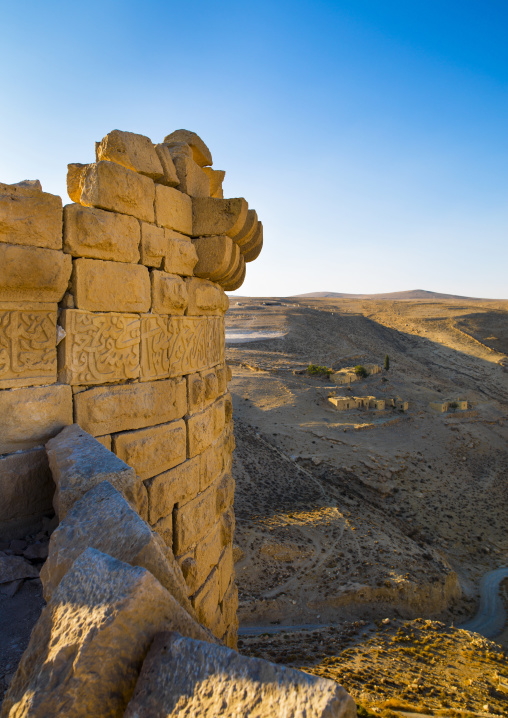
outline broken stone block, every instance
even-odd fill
[[[42,248],[0,243],[0,302],[38,302],[55,303],[60,301],[66,291],[72,268],[72,258],[60,251]]]
[[[146,481],[145,485],[148,493],[149,521],[151,525],[156,525],[161,519],[171,515],[175,505],[179,503],[184,504],[196,496],[200,490],[200,456],[183,462],[173,468],[158,475]]]
[[[180,142],[168,144],[167,146],[171,154],[179,180],[178,189],[193,197],[210,197],[210,184],[209,179],[202,169],[194,160],[191,148],[185,143]]]
[[[167,249],[167,244],[165,236],[166,229],[149,223],[141,222],[141,263],[149,267],[161,268]]]
[[[177,187],[180,181],[179,180],[171,154],[167,145],[161,143],[155,145],[155,149],[163,169],[163,177],[157,180],[161,184],[171,187]]]
[[[281,716],[288,718],[356,718],[356,704],[343,688],[333,681],[318,677],[278,664],[274,664],[262,659],[243,656],[226,647],[185,638],[175,633],[165,633],[156,637],[145,660],[134,694],[124,714],[124,718],[140,718],[144,716],[163,716],[169,718],[180,716],[198,716],[202,718],[223,718]]]
[[[0,391],[0,455],[41,446],[49,439],[60,431],[67,425],[72,424],[72,391],[70,386],[58,385],[24,388]]]
[[[122,433],[113,436],[113,450],[120,458],[133,467],[136,472],[143,480],[151,478],[185,461],[186,457],[186,426],[184,420],[178,420],[170,423]]]
[[[164,262],[164,268],[166,272],[186,276],[192,276],[194,268],[198,259],[195,248],[189,238],[171,230],[165,229],[166,251]]]
[[[192,234],[192,201],[190,197],[176,189],[158,184],[155,187],[155,213],[157,225],[188,235]]]
[[[215,237],[202,237],[191,240],[194,246],[198,257],[198,261],[194,269],[194,273],[196,277],[208,279],[214,281],[218,281],[228,274],[232,259],[233,251],[233,240],[229,237],[224,235]]]
[[[243,256],[240,256],[238,267],[231,277],[226,280],[221,280],[221,285],[224,291],[233,291],[239,288],[243,283],[245,279],[246,273],[246,266],[245,261]]]
[[[179,276],[155,270],[151,274],[152,307],[151,308],[152,312],[159,314],[183,315],[188,303],[186,282]]]
[[[209,196],[216,198],[223,198],[222,185],[223,181],[225,177],[225,171],[219,170],[215,170],[210,167],[202,167],[203,171],[207,176],[209,180],[210,189],[209,190]]]
[[[7,583],[27,578],[38,578],[39,574],[36,568],[29,563],[22,556],[7,556],[0,553],[0,584]]]
[[[100,143],[96,151],[98,161],[104,160],[113,162],[155,180],[162,178],[164,174],[162,166],[154,146],[149,138],[139,134],[117,130],[113,130],[104,137]]]
[[[222,290],[213,282],[194,277],[185,279],[188,295],[187,316],[210,314],[215,314],[220,315],[228,309],[229,301]]]
[[[235,241],[238,246],[242,246],[248,243],[252,238],[258,229],[258,219],[257,214],[255,210],[249,209],[247,215],[245,223],[242,229],[235,237]]]
[[[188,596],[188,589],[180,569],[171,551],[117,490],[108,481],[104,481],[89,491],[77,501],[51,536],[49,547],[49,557],[41,571],[45,599],[49,602],[55,590],[78,556],[87,548],[93,548],[131,565],[146,568],[192,616],[194,612]]]
[[[67,173],[67,192],[70,199],[76,203],[80,203],[82,191],[82,182],[84,179],[84,169],[89,165],[78,163],[71,163],[67,165],[68,170]]]
[[[107,161],[101,161],[87,166],[83,171],[82,184],[81,204],[88,206],[100,208],[133,216],[143,221],[154,222],[154,204],[155,186],[153,180],[113,162]]]
[[[74,299],[76,308],[92,311],[133,312],[145,312],[150,309],[151,299],[149,271],[145,266],[120,262],[113,262],[94,259],[78,258],[74,263],[72,279]]]
[[[263,226],[261,222],[258,222],[257,229],[256,231],[250,240],[240,248],[245,261],[246,262],[254,261],[259,255],[263,246]]]
[[[0,183],[0,242],[16,245],[25,245],[57,250],[62,248],[62,201],[60,197],[42,191],[40,184],[37,180],[37,184],[28,182],[11,185]]]
[[[96,387],[76,394],[74,398],[75,417],[80,426],[94,436],[98,436],[165,423],[183,417],[187,411],[186,384],[184,379],[167,379],[167,380],[100,387]]]
[[[242,198],[224,199],[205,197],[207,198],[195,197],[192,201],[192,233],[193,237],[226,235],[234,239],[244,226],[247,216],[248,206],[246,200]]]
[[[7,716],[42,718],[49,716],[66,716],[76,718],[88,718],[92,716],[122,716],[128,702],[132,696],[140,669],[154,636],[162,630],[174,630],[205,641],[213,639],[207,631],[196,623],[149,571],[140,567],[133,567],[88,547],[76,560],[55,591],[52,600],[44,609],[32,633],[30,641],[4,699],[3,714]]]
[[[133,217],[126,215],[89,207],[85,207],[80,204],[65,205],[64,212],[64,251],[72,256],[132,263],[136,264],[140,258],[139,250],[140,234],[139,222]]]
[[[181,129],[183,130],[177,130],[168,135],[164,139],[164,143],[178,143],[182,142],[188,144],[192,151],[194,161],[201,167],[204,167],[213,164],[212,157],[209,149],[200,137],[194,132]]]

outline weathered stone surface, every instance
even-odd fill
[[[192,243],[189,238],[171,230],[165,229],[166,247],[166,253],[164,263],[164,268],[166,272],[187,276],[192,276],[194,268],[198,259],[196,251]]]
[[[226,588],[221,595],[221,610],[225,625],[235,625],[237,620],[238,600],[238,590],[234,581],[233,568],[225,563],[222,565],[228,570],[230,570],[229,575],[226,571],[224,574],[224,580],[229,581],[226,586]],[[223,558],[229,561],[228,555],[233,552],[230,544],[224,551]],[[221,577],[219,577],[220,589],[222,589]],[[219,573],[221,567],[219,565]]]
[[[202,412],[190,416],[186,419],[188,431],[188,456],[192,457],[203,452],[212,443],[219,437],[225,426],[225,405],[224,400],[222,397]]]
[[[229,509],[233,505],[234,497],[235,482],[233,478],[230,474],[226,473],[215,483],[216,489],[216,515],[223,513]]]
[[[172,513],[162,518],[155,524],[151,527],[156,531],[166,545],[172,549],[173,541]]]
[[[223,198],[222,184],[225,177],[225,171],[219,170],[214,170],[210,167],[202,167],[203,171],[207,176],[209,180],[210,189],[209,194],[212,197],[219,198]]]
[[[0,182],[0,242],[17,245],[24,245],[59,250],[62,246],[62,202],[60,197],[42,191],[39,185],[21,183],[17,185],[8,185]]]
[[[200,455],[201,462],[200,479],[200,484],[199,488],[200,492],[204,491],[221,473],[224,467],[224,460],[227,449],[224,446],[224,433]]]
[[[95,437],[98,442],[102,444],[105,448],[111,451],[112,444],[112,440],[111,435],[106,435],[102,436],[99,436]]]
[[[75,260],[72,279],[74,299],[76,308],[94,311],[133,312],[145,312],[149,310],[151,301],[149,270],[141,265],[90,259],[80,258]]]
[[[188,407],[189,413],[199,412],[211,403],[223,392],[219,391],[219,382],[216,370],[212,369],[204,372],[192,374],[187,377],[188,391]]]
[[[84,170],[87,166],[86,164],[76,163],[71,163],[67,165],[68,170],[67,173],[67,191],[68,195],[72,201],[78,203],[81,201],[82,187],[82,183],[84,180]]]
[[[64,518],[73,505],[88,491],[103,481],[108,481],[116,488],[137,508],[139,503],[138,488],[140,481],[134,470],[85,431],[77,423],[66,428],[45,445],[50,467],[56,487],[53,499],[53,504],[60,521]]]
[[[9,522],[31,517],[38,517],[52,509],[52,498],[54,491],[54,485],[44,449],[33,449],[0,457],[0,523],[5,525],[7,531]]]
[[[210,197],[210,184],[209,179],[202,169],[194,160],[191,148],[185,142],[167,144],[179,179],[178,189],[193,197]]]
[[[254,261],[259,255],[263,246],[263,226],[261,222],[258,222],[256,231],[250,240],[240,248],[245,261],[247,262]]]
[[[173,468],[152,478],[145,483],[148,493],[149,519],[150,525],[156,525],[160,519],[171,515],[175,505],[179,503],[186,503],[197,495],[200,490],[200,478],[201,456],[181,463]]]
[[[211,531],[218,518],[217,509],[217,488],[221,478],[219,478],[203,492],[186,503],[178,503],[173,512],[174,550],[176,556],[181,556],[194,546],[207,534]],[[222,526],[222,534],[223,544],[228,542],[223,540],[227,535]]]
[[[222,317],[180,317],[153,315],[143,315],[141,319],[141,377],[142,381],[168,377],[177,377],[211,367],[224,361],[225,348],[224,331],[224,321]]]
[[[15,308],[11,309],[0,308],[0,389],[24,386],[32,386],[44,384],[50,384],[56,381],[56,325],[57,315],[56,310]]]
[[[212,640],[207,631],[198,625],[147,569],[128,565],[89,547],[77,559],[61,581],[50,602],[44,609],[32,633],[29,644],[3,702],[3,716],[42,718],[49,716],[65,716],[75,718],[102,716],[121,717],[132,694],[142,662],[155,635],[162,630],[176,630],[205,641]]]
[[[67,335],[58,345],[59,363],[59,380],[72,385],[100,384],[137,378],[140,372],[140,317],[134,314],[94,313],[81,310],[67,309],[61,313],[60,322]]]
[[[74,396],[75,419],[85,431],[97,436],[164,423],[183,417],[187,410],[186,395],[186,385],[184,380],[167,379],[163,381],[137,383],[114,386],[96,387],[79,393]]]
[[[64,251],[73,256],[133,263],[137,263],[140,258],[139,250],[140,238],[139,222],[131,216],[89,207],[85,207],[79,204],[65,205],[64,212]]]
[[[224,646],[189,639],[172,633],[157,636],[144,662],[134,695],[127,708],[124,718],[140,718],[146,716],[162,716],[169,718],[180,716],[198,716],[202,718],[222,718],[282,716],[286,718],[356,718],[356,704],[343,688],[334,682],[260,659],[243,656]]]
[[[192,234],[192,201],[190,197],[176,189],[158,184],[155,187],[155,212],[157,224],[166,228],[188,235]]]
[[[164,314],[179,315],[183,315],[188,303],[186,282],[179,276],[155,270],[151,274],[152,311],[160,315]]]
[[[159,180],[164,174],[162,166],[154,146],[149,138],[139,134],[117,130],[113,130],[104,137],[97,148],[97,159],[114,162],[126,168],[147,176],[154,180]]]
[[[104,481],[87,492],[72,508],[51,536],[48,559],[41,570],[41,578],[44,589],[44,597],[49,603],[56,588],[77,557],[88,547],[96,549],[130,565],[145,567],[170,592],[182,607],[192,615],[193,611],[184,577],[172,553],[157,534],[148,525],[109,481]]]
[[[64,254],[60,251],[49,249],[0,243],[0,301],[5,302],[57,302],[61,300],[67,288],[72,266],[71,257]]]
[[[179,185],[179,180],[171,154],[167,145],[161,143],[155,145],[155,149],[163,169],[163,176],[156,181],[162,184],[171,187],[175,187]]]
[[[221,285],[224,291],[233,291],[237,289],[242,285],[246,275],[246,267],[244,257],[240,256],[239,264],[237,269],[231,277],[226,280],[221,281]]]
[[[189,316],[209,314],[215,314],[220,315],[224,313],[229,306],[229,300],[221,289],[214,283],[204,279],[193,277],[185,280],[188,292],[188,305],[186,314]]]
[[[222,602],[225,597],[234,577],[234,566],[232,544],[229,544],[224,548],[217,564],[219,577],[219,600]],[[233,617],[228,615],[227,617],[226,624],[230,623]],[[229,599],[226,597],[225,602],[227,603]],[[236,615],[236,607],[234,612]]]
[[[242,198],[225,199],[213,198],[203,198],[195,197],[192,201],[192,233],[194,237],[226,235],[234,239],[244,226],[247,216],[248,206],[246,200]]]
[[[212,528],[207,535],[201,538],[194,550],[181,560],[183,574],[190,593],[195,593],[204,582],[214,567],[218,564],[223,549],[221,523],[217,522]]]
[[[141,225],[141,262],[146,266],[158,268],[162,267],[163,260],[166,255],[167,245],[165,234],[166,230],[162,227],[142,222]]]
[[[82,184],[81,205],[96,207],[133,216],[143,221],[154,222],[154,204],[155,186],[153,180],[113,162],[107,161],[101,161],[87,166],[83,171]]]
[[[5,556],[0,553],[0,584],[27,578],[38,578],[39,576],[37,569],[30,564],[21,556]]]
[[[118,456],[135,469],[136,473],[144,480],[155,476],[185,461],[186,457],[186,427],[183,419],[169,423],[137,430],[125,432],[113,436],[113,450]]]
[[[210,573],[202,586],[191,597],[191,601],[199,621],[208,627],[217,637],[221,637],[226,628],[222,620],[222,615],[219,603],[219,591],[218,572],[216,567]]]
[[[4,454],[30,448],[41,446],[49,439],[60,431],[67,425],[72,424],[72,391],[69,386],[61,385],[15,389],[0,391],[0,454]]]
[[[201,167],[213,164],[212,157],[209,149],[200,137],[194,132],[181,129],[183,130],[177,130],[168,135],[164,139],[164,143],[178,143],[182,142],[186,143],[191,147],[194,161]]]
[[[242,229],[235,237],[235,241],[238,246],[242,246],[246,244],[251,240],[254,235],[258,230],[258,219],[257,214],[255,210],[249,209],[247,215],[245,223]]]
[[[198,261],[194,269],[194,273],[196,277],[208,279],[214,281],[218,281],[227,275],[231,263],[233,251],[233,240],[229,237],[224,235],[216,237],[202,237],[192,240],[197,253]]]

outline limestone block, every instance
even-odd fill
[[[235,241],[238,246],[243,246],[249,242],[258,230],[258,219],[256,211],[252,209],[248,209],[247,215],[245,223],[242,229],[235,237]]]
[[[212,528],[210,532],[199,541],[194,551],[194,559],[196,566],[195,573],[191,582],[186,578],[189,589],[191,593],[195,593],[204,582],[215,566],[219,563],[221,555],[223,549],[221,525],[218,521]],[[220,585],[220,573],[219,575],[219,587]]]
[[[225,421],[226,425],[232,421],[233,413],[233,406],[231,394],[227,393],[224,398],[225,402]]]
[[[207,175],[209,182],[210,187],[209,192],[209,196],[214,197],[218,197],[222,198],[222,184],[225,177],[225,171],[219,170],[214,170],[210,167],[203,167],[203,172]]]
[[[237,271],[241,260],[241,254],[240,249],[237,244],[233,241],[231,257],[231,260],[227,269],[218,282],[222,286],[228,283]]]
[[[56,308],[52,310],[26,307],[25,311],[21,305],[10,309],[4,307],[0,308],[0,389],[47,384],[56,382],[56,325],[57,317]]]
[[[226,276],[229,272],[233,254],[233,240],[226,236],[220,236],[218,237],[201,237],[193,240],[193,244],[196,250],[198,261],[194,269],[194,273],[196,277],[217,281]]]
[[[164,228],[148,223],[141,222],[141,263],[146,266],[150,267],[161,268],[167,249],[167,243]]]
[[[191,458],[202,452],[219,437],[225,426],[225,408],[224,399],[221,398],[202,412],[191,415],[186,418],[188,434],[187,438],[188,444],[188,456]]]
[[[31,635],[30,642],[4,699],[3,715],[36,718],[59,716],[86,718],[90,716],[122,716],[133,691],[144,658],[155,635],[162,630],[175,630],[206,641],[211,639],[207,631],[198,625],[148,570],[123,563],[89,547],[76,560],[55,591],[52,600],[44,609]]]
[[[93,311],[134,312],[145,312],[149,310],[151,302],[150,281],[148,269],[141,265],[90,259],[80,258],[75,260],[72,279],[74,299],[76,308]]]
[[[243,255],[241,256],[239,265],[237,270],[230,279],[221,282],[221,285],[224,291],[233,291],[239,288],[243,283],[245,279],[246,273],[246,267]]]
[[[173,513],[174,553],[179,556],[184,554],[209,532],[217,521],[216,508],[216,487],[215,482],[205,491],[183,505],[177,505],[174,509]],[[225,532],[221,524],[222,536],[224,540]]]
[[[195,594],[191,595],[191,601],[199,621],[204,625],[208,627],[215,633],[213,626],[220,620],[221,616],[219,604],[219,587],[218,572],[215,567],[210,573],[204,583]]]
[[[233,478],[230,474],[226,474],[218,480],[215,485],[216,487],[216,515],[223,513],[229,509],[233,505],[234,497],[235,482]]]
[[[232,572],[231,577],[221,598],[221,609],[225,625],[227,626],[231,625],[236,627],[237,623],[238,597],[238,589],[234,580],[233,570]],[[219,567],[219,573],[220,571],[220,565]]]
[[[237,634],[238,624],[231,626],[230,625],[223,636],[221,640],[224,645],[233,650],[237,651]]]
[[[99,436],[95,437],[98,442],[102,444],[105,448],[111,451],[112,442],[111,435],[106,435],[104,436]]]
[[[235,529],[235,518],[234,511],[233,507],[232,507],[222,514],[220,518],[223,544],[226,545],[232,543]]]
[[[9,583],[12,581],[22,580],[26,578],[38,578],[38,570],[21,556],[12,555],[4,555],[0,553],[0,584]]]
[[[217,564],[217,568],[219,577],[219,600],[227,604],[230,602],[230,597],[227,596],[228,589],[230,589],[234,583],[234,565],[232,544],[228,544],[223,550]],[[233,621],[236,614],[237,606],[237,597],[235,609],[228,605],[228,611],[233,612],[234,615],[228,614],[225,618],[226,625],[230,624]]]
[[[88,491],[103,481],[108,481],[116,488],[137,508],[139,503],[138,488],[140,481],[134,470],[85,431],[77,424],[67,427],[45,445],[50,467],[56,487],[53,499],[53,504],[60,521],[64,518],[73,505]]]
[[[180,142],[178,143],[171,143],[167,145],[172,157],[179,181],[178,189],[193,197],[210,197],[210,184],[209,179],[198,164],[194,161],[191,148],[186,143]]]
[[[200,279],[196,277],[192,277],[185,280],[188,292],[188,306],[186,312],[188,316],[210,314],[222,314],[225,310],[225,302],[223,290],[214,283],[204,279]]]
[[[62,248],[62,201],[60,197],[42,191],[39,183],[21,183],[17,185],[11,185],[0,183],[0,242],[16,245],[25,245],[57,250]]]
[[[196,250],[189,238],[171,230],[165,229],[166,251],[164,263],[164,268],[166,272],[187,276],[192,276],[196,264],[198,260]]]
[[[194,161],[201,167],[204,167],[213,164],[212,157],[209,149],[200,137],[194,132],[182,129],[175,131],[164,138],[164,143],[176,143],[183,142],[188,144],[192,151]]]
[[[88,206],[100,208],[133,216],[143,221],[154,222],[154,206],[155,186],[153,180],[113,162],[107,161],[101,161],[87,166],[83,171],[82,184],[81,204]]]
[[[156,526],[159,521],[165,517],[172,516],[174,506],[180,503],[184,504],[196,497],[200,490],[200,479],[201,457],[195,457],[194,459],[188,460],[163,473],[148,480],[145,484],[148,493],[149,521],[151,525]]]
[[[231,365],[227,364],[226,363],[227,375],[227,382],[229,383],[232,379],[232,370]]]
[[[75,257],[83,257],[121,262],[137,263],[140,258],[139,250],[140,238],[139,222],[131,216],[89,207],[85,207],[79,204],[65,205],[64,212],[64,251]]]
[[[95,387],[74,395],[75,420],[86,431],[97,436],[166,423],[183,417],[187,409],[185,380],[180,379],[168,379],[163,381],[136,383],[112,386]]]
[[[172,549],[173,541],[173,529],[172,512],[168,516],[161,518],[155,525],[154,523],[152,527],[157,533],[161,538],[165,545]]]
[[[243,227],[247,218],[248,205],[245,199],[241,198],[226,199],[214,198],[203,198],[195,197],[192,201],[192,233],[194,237],[226,235],[234,239]]]
[[[72,391],[69,386],[61,385],[14,389],[0,391],[0,455],[25,449],[41,446],[49,439],[60,431],[67,425],[72,424]]]
[[[172,553],[157,534],[148,525],[109,481],[103,481],[84,495],[73,507],[51,535],[48,558],[41,571],[45,600],[49,602],[55,590],[78,556],[88,547],[98,550],[128,564],[145,568],[166,588],[189,614],[194,614],[188,595],[188,589],[181,571]]]
[[[33,518],[34,524],[43,514],[52,511],[52,498],[54,490],[54,485],[44,449],[34,449],[0,457],[0,537],[9,536],[9,529],[15,530],[18,524],[25,519]]]
[[[224,361],[225,348],[224,321],[222,317],[196,317],[164,316],[149,314],[141,317],[141,380],[145,381],[160,378],[177,377],[211,367]]]
[[[73,202],[80,203],[85,172],[83,170],[89,165],[77,163],[71,163],[67,165],[68,170],[67,173],[67,192],[69,197]]]
[[[137,378],[140,372],[140,317],[134,314],[102,313],[94,313],[81,310],[67,309],[61,312],[60,322],[66,334],[58,346],[59,368],[59,380],[70,385],[86,385],[107,383]]]
[[[113,130],[104,137],[97,148],[97,159],[114,162],[128,169],[147,176],[154,180],[159,180],[164,174],[160,160],[154,146],[149,138],[139,134],[117,130]]]
[[[200,455],[201,465],[199,490],[204,491],[210,484],[216,480],[223,470],[225,453],[223,436],[222,435]]]
[[[173,422],[143,429],[125,432],[113,436],[113,450],[117,456],[133,467],[138,475],[144,480],[166,471],[186,460],[186,428],[184,420],[178,420]]]
[[[259,255],[263,246],[263,226],[261,222],[258,222],[257,229],[251,239],[245,244],[240,247],[241,251],[246,262],[254,261]]]
[[[228,371],[227,366],[228,365],[225,364],[215,367],[215,373],[217,378],[218,384],[218,393],[220,394],[225,393],[227,389],[228,377]]]
[[[192,201],[190,197],[176,189],[158,184],[155,187],[155,213],[157,225],[188,235],[192,234]]]
[[[171,187],[177,187],[180,181],[179,180],[171,154],[167,145],[161,143],[155,145],[155,150],[163,169],[163,176],[156,181],[162,184]]]
[[[211,370],[206,372],[192,374],[187,377],[188,389],[188,407],[189,413],[197,412],[202,410],[216,399],[219,394],[219,383],[215,370]]]
[[[60,251],[49,249],[0,243],[0,302],[57,302],[61,300],[67,288],[72,266],[72,261],[70,256],[65,255]]]
[[[152,311],[160,315],[164,314],[179,315],[183,315],[188,303],[186,282],[179,276],[155,270],[151,272]]]

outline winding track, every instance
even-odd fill
[[[480,584],[480,605],[476,616],[471,620],[466,623],[461,625],[460,628],[481,634],[487,638],[494,638],[502,632],[506,624],[506,611],[499,590],[501,582],[508,577],[508,567],[503,567],[492,571],[484,575]]]

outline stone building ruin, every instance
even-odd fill
[[[256,259],[263,246],[263,226],[244,198],[223,199],[224,172],[212,169],[211,151],[195,133],[178,129],[156,145],[146,136],[114,130],[95,146],[95,163],[68,165],[67,187],[72,203],[63,207],[59,197],[43,192],[38,180],[0,186],[0,539],[12,539],[37,531],[43,519],[56,511],[59,523],[51,538],[49,556],[41,575],[47,602],[4,701],[1,716],[86,715],[124,716],[143,715],[144,690],[170,716],[165,689],[178,690],[170,677],[158,694],[147,688],[151,670],[141,671],[144,659],[159,666],[162,678],[176,645],[189,656],[212,651],[217,666],[230,665],[221,680],[236,681],[232,648],[236,647],[237,601],[232,549],[234,527],[232,459],[234,444],[231,398],[226,386],[231,375],[225,361],[224,314],[229,304],[226,293],[242,286],[248,263]],[[251,698],[277,705],[310,701],[307,715],[356,716],[353,700],[338,685],[255,659],[239,658],[238,675],[250,675]],[[258,676],[271,673],[280,693],[264,693]],[[202,704],[196,714],[213,716],[215,708]],[[100,606],[108,606],[107,617],[100,615]],[[250,710],[246,693],[242,710]],[[89,667],[100,663],[100,674]]]

